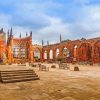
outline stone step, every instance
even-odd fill
[[[14,73],[15,74],[10,73],[8,74],[1,74],[1,77],[10,77],[15,76],[19,76],[24,75],[22,76],[31,75],[36,75],[36,73],[19,73],[21,74],[17,73],[18,74]]]
[[[36,73],[32,70],[28,69],[30,70],[11,70],[7,71],[9,70],[5,71],[0,71],[0,78],[1,82],[6,83],[13,82],[17,82],[26,81],[39,79],[38,75],[36,75]]]
[[[34,72],[35,73],[31,72],[26,72],[22,73],[18,72],[19,73],[15,72],[17,73],[0,73],[2,75],[19,75],[32,74],[37,74]]]
[[[41,79],[38,77],[30,77],[32,78],[28,78],[18,79],[14,79],[6,80],[2,80],[2,83],[8,83],[19,82],[28,81],[37,80]]]
[[[26,75],[24,76],[14,76],[6,77],[2,77],[2,80],[6,80],[5,79],[7,80],[12,79],[19,79],[31,77],[38,77],[38,75]]]
[[[19,71],[35,71],[31,69],[27,69],[25,70],[2,70],[2,72],[8,72]]]
[[[34,71],[32,70],[16,70],[10,71],[12,70],[8,71],[0,71],[0,73],[5,73],[3,74],[7,73],[5,74],[9,73],[7,74],[12,73],[30,73],[30,72],[34,73]]]

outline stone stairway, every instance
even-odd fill
[[[25,81],[38,80],[39,78],[37,74],[36,76],[36,74],[32,69],[28,69],[26,70],[10,70],[4,71],[0,71],[0,81],[3,83],[7,83],[18,82]]]

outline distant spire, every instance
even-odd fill
[[[42,39],[42,47],[44,45],[44,41]]]
[[[26,38],[27,36],[27,31],[26,33]]]
[[[32,32],[31,30],[30,35],[32,38]]]
[[[86,39],[82,37],[81,40],[83,41],[87,40]]]
[[[7,33],[8,35],[9,38],[9,28]]]
[[[47,45],[49,45],[49,41],[47,41]]]
[[[11,26],[10,35],[12,35],[12,28]]]
[[[60,33],[60,43],[62,41],[62,37]]]
[[[2,33],[3,32],[3,28],[1,28],[0,33]]]
[[[20,34],[20,39],[21,37],[21,32]]]
[[[2,33],[3,32],[3,28],[1,28]]]

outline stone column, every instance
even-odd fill
[[[33,54],[32,41],[32,37],[30,37],[29,46],[29,58],[30,62],[33,62],[34,61],[33,56],[34,58]]]
[[[74,48],[73,52],[74,58],[73,56],[73,61],[76,62],[77,58],[77,48]]]
[[[13,36],[11,36],[11,40],[10,47],[11,59],[11,64],[13,61]]]
[[[51,60],[50,59],[49,54],[50,50],[47,50],[47,61]]]
[[[95,64],[94,63],[94,46],[92,46],[91,55],[91,65]]]
[[[63,55],[63,51],[61,47],[59,50],[60,51],[59,54],[62,58]]]
[[[77,48],[77,62],[80,62],[80,48]]]
[[[56,58],[56,50],[54,50],[53,53],[53,59],[55,62]]]
[[[12,56],[11,51],[12,53],[11,48],[11,46],[8,46],[8,59],[9,63],[12,63]]]
[[[40,62],[43,62],[44,60],[44,55],[43,48],[40,52]]]

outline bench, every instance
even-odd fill
[[[40,63],[39,68],[39,70],[42,71],[49,71],[49,67],[45,66],[47,65],[41,65]]]
[[[64,63],[60,64],[59,65],[59,69],[67,69],[65,68],[70,69],[70,66],[68,64]]]

